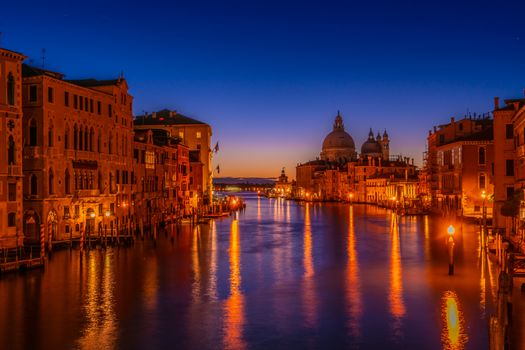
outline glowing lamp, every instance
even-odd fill
[[[93,220],[95,218],[95,214],[96,213],[92,212],[91,211],[90,216]]]
[[[108,209],[105,214],[107,218],[108,217],[109,217],[111,213],[110,212]]]
[[[455,232],[455,230],[453,226],[454,225],[450,225],[447,230],[448,234],[452,236]]]

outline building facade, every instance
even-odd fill
[[[192,169],[190,197],[193,201],[197,201],[201,205],[208,205],[212,197],[212,155],[211,142],[212,130],[209,125],[200,121],[185,116],[175,111],[165,110],[160,111],[135,117],[135,129],[138,130],[152,128],[161,128],[169,132],[172,137],[177,137],[181,139],[183,144],[186,145],[191,153],[191,171]]]
[[[22,122],[23,113],[22,108],[22,62],[26,57],[21,54],[0,48],[0,149],[3,149],[0,153],[0,248],[12,248],[22,245],[24,236],[22,219],[23,213],[23,198],[22,147],[23,143]]]

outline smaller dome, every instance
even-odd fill
[[[380,157],[382,156],[382,147],[380,143],[374,138],[374,135],[371,129],[370,130],[369,135],[367,141],[364,142],[361,148],[361,156],[365,156]]]

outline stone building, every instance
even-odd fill
[[[208,124],[183,115],[177,112],[165,109],[160,111],[149,114],[141,115],[136,117],[134,126],[136,130],[152,128],[152,127],[164,129],[169,132],[172,137],[177,137],[181,139],[183,144],[188,147],[191,155],[192,169],[192,189],[190,194],[190,198],[196,198],[200,204],[206,205],[210,203],[212,194],[212,170],[211,166],[212,154],[211,143],[212,129]]]
[[[429,132],[427,140],[427,152],[425,160],[425,186],[428,186],[434,209],[455,212],[460,215],[478,217],[482,215],[483,205],[487,208],[488,217],[492,212],[489,203],[483,197],[484,192],[487,198],[493,191],[493,173],[492,168],[494,161],[493,130],[493,120],[485,116],[475,118],[467,117],[457,121],[452,117],[450,123],[435,127],[433,132]]]
[[[26,57],[21,54],[4,49],[0,49],[0,149],[3,149],[0,153],[0,248],[10,248],[22,245],[24,236],[22,219],[23,213],[23,197],[22,192],[23,184],[22,161],[22,147],[23,143],[22,132],[22,62]]]
[[[188,148],[180,142],[179,138],[171,137],[165,129],[141,129],[134,132],[133,166],[135,179],[134,183],[136,188],[132,196],[132,205],[135,212],[135,225],[146,226],[166,219],[172,216],[178,217],[185,214],[189,203],[188,179],[189,167]]]
[[[121,77],[113,80],[65,80],[63,74],[29,66],[23,64],[23,114],[24,229],[26,241],[33,243],[39,240],[39,225],[44,224],[46,241],[60,241],[78,237],[83,225],[87,234],[95,234],[105,225],[115,230],[127,226],[130,218],[129,204],[133,190],[132,152],[133,140],[132,99],[125,79]]]
[[[286,175],[284,167],[283,167],[280,175],[275,184],[275,192],[278,194],[283,196],[287,196],[291,194],[292,190],[292,184],[293,183],[288,180],[288,176]]]

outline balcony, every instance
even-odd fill
[[[21,177],[22,175],[22,166],[18,165],[8,165],[8,176],[12,176]]]
[[[100,190],[98,189],[85,189],[81,190],[77,190],[76,196],[80,197],[78,198],[91,197],[95,197],[100,195]]]
[[[42,150],[41,147],[37,146],[32,146],[34,147],[24,147],[23,152],[23,158],[26,159],[32,159],[41,158],[42,154]]]

